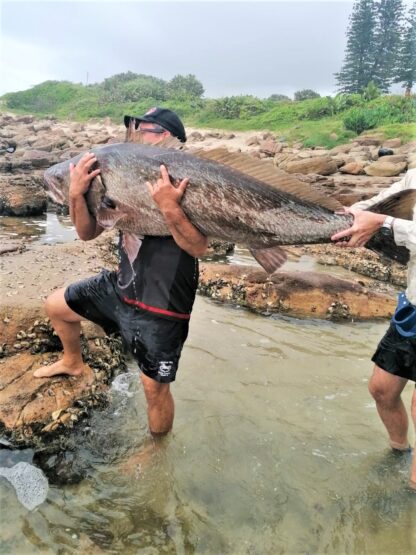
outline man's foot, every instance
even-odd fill
[[[416,481],[414,481],[411,479],[408,484],[409,488],[412,490],[416,492]]]
[[[63,360],[59,360],[51,365],[40,368],[34,371],[33,376],[37,378],[48,378],[57,375],[63,375],[61,374],[78,377],[81,376],[84,370],[84,365],[78,366],[68,366],[64,364]]]
[[[390,445],[393,450],[398,451],[406,452],[411,450],[411,447],[409,443],[403,443],[403,444],[395,442],[391,440],[390,441]]]

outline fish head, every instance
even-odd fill
[[[65,161],[51,167],[44,172],[44,180],[49,198],[54,202],[61,205],[68,204],[70,177],[70,161]]]

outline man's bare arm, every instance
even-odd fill
[[[149,191],[163,215],[175,241],[182,249],[192,256],[196,257],[201,256],[206,252],[208,244],[208,238],[199,231],[190,221],[181,208],[180,203],[189,181],[186,177],[175,188],[171,182],[166,167],[161,165],[161,176],[155,184],[148,183]]]
[[[99,168],[90,172],[91,168],[96,161],[96,156],[92,153],[86,153],[80,160],[76,166],[71,163],[70,168],[69,205],[71,220],[75,227],[79,237],[85,241],[93,239],[102,233],[104,229],[98,224],[93,216],[89,212],[85,198],[85,194],[89,189],[92,179],[100,173]]]

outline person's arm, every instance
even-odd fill
[[[349,208],[345,208],[345,212],[354,215],[354,220],[353,225],[349,228],[330,237],[338,246],[347,247],[356,247],[363,246],[380,228],[384,222],[386,215],[373,213],[366,210],[368,208],[377,203],[402,190],[410,188],[416,188],[416,170],[411,170],[400,180],[370,199],[356,203]],[[416,221],[405,220],[396,218],[393,223],[392,229],[395,243],[400,246],[405,246],[411,251],[416,252]]]
[[[166,167],[162,165],[160,168],[161,172],[161,176],[155,184],[147,183],[150,194],[162,213],[173,237],[178,246],[192,256],[197,257],[201,256],[206,252],[208,244],[208,239],[189,220],[181,208],[180,203],[189,181],[186,177],[176,187],[172,185]]]
[[[71,220],[75,227],[78,235],[81,240],[87,241],[95,238],[103,232],[104,228],[99,225],[90,213],[84,196],[90,186],[92,179],[100,173],[99,168],[93,171],[89,171],[92,166],[97,160],[93,153],[85,153],[75,167],[71,162],[70,169],[69,206]]]

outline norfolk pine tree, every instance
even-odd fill
[[[405,88],[405,93],[408,97],[411,94],[412,88],[416,81],[416,3],[415,1],[406,19],[406,24],[403,31],[402,41],[400,46],[397,64],[396,75],[394,82],[398,83],[402,83],[403,88]]]
[[[376,5],[374,0],[359,0],[354,4],[352,13],[349,19],[349,26],[347,32],[347,44],[344,62],[340,72],[335,74],[336,79],[340,92],[349,93],[361,93],[367,85],[372,80],[371,71],[374,64],[375,56],[375,40],[376,16],[377,12]]]

